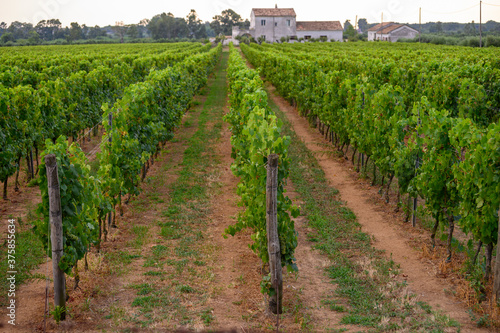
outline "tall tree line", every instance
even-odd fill
[[[9,26],[6,22],[0,22],[0,44],[23,42],[29,44],[38,44],[56,41],[61,41],[71,42],[81,40],[96,40],[108,38],[116,39],[121,41],[148,38],[155,40],[168,39],[204,39],[222,34],[227,35],[231,34],[233,26],[237,25],[243,28],[248,28],[250,23],[248,20],[243,21],[240,15],[230,9],[222,11],[220,15],[214,16],[211,22],[203,22],[199,17],[196,10],[192,9],[186,17],[176,17],[171,13],[163,13],[156,15],[150,19],[144,19],[135,24],[125,24],[121,22],[115,22],[115,25],[103,27],[96,26],[92,27],[73,22],[68,27],[63,27],[59,19],[42,20],[35,25],[14,20]]]

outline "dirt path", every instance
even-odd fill
[[[462,332],[488,332],[471,324],[465,305],[455,298],[446,294],[445,289],[452,287],[446,282],[436,276],[437,268],[422,259],[422,253],[414,249],[409,243],[409,239],[405,237],[405,228],[401,227],[402,221],[394,214],[389,214],[380,206],[384,204],[373,199],[373,190],[363,182],[359,180],[357,175],[351,168],[350,162],[334,157],[333,150],[325,145],[325,141],[323,137],[317,130],[310,127],[306,119],[299,116],[296,110],[291,106],[270,87],[271,96],[273,100],[286,115],[293,126],[294,131],[304,142],[309,149],[314,152],[318,161],[331,185],[340,191],[341,198],[355,214],[364,232],[374,236],[374,246],[385,251],[390,256],[400,265],[409,285],[411,291],[419,295],[420,299],[439,309],[462,324]]]
[[[222,329],[233,328],[240,332],[271,330],[276,327],[276,317],[268,312],[265,299],[260,292],[261,270],[261,262],[248,247],[251,242],[251,233],[247,231],[225,239],[221,236],[226,228],[236,220],[238,212],[242,209],[237,207],[239,199],[236,193],[238,180],[229,169],[233,160],[231,156],[230,133],[227,123],[224,123],[221,137],[216,148],[217,153],[221,158],[221,163],[219,179],[222,186],[220,196],[214,197],[212,201],[213,211],[209,228],[210,238],[220,250],[215,271],[216,278],[213,287],[216,292],[210,302],[216,318],[216,327]],[[284,332],[310,331],[319,332],[329,329],[351,332],[359,332],[365,330],[359,326],[339,325],[342,314],[331,310],[320,301],[326,297],[333,295],[336,287],[326,276],[324,268],[330,265],[329,259],[312,248],[315,244],[308,240],[308,234],[314,231],[307,226],[307,220],[303,215],[295,219],[295,228],[299,236],[295,256],[299,270],[297,274],[284,272],[284,312],[280,319],[280,329]],[[298,205],[302,204],[299,197],[290,180],[287,186],[287,195]],[[229,112],[227,104],[223,113]]]

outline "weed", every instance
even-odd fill
[[[59,324],[62,319],[63,314],[66,314],[66,310],[65,307],[62,307],[58,305],[50,312],[52,315],[57,324],[59,325]]]
[[[203,310],[200,315],[201,318],[205,324],[206,325],[210,325],[210,324],[214,319],[213,313],[213,309],[212,308],[208,308],[204,310]]]
[[[145,284],[135,285],[131,285],[130,287],[138,290],[137,295],[146,295],[154,291],[154,289],[152,285],[148,283],[143,283]]]
[[[177,290],[182,293],[194,293],[197,291],[191,287],[187,285],[181,285],[177,287]]]

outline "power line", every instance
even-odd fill
[[[468,11],[474,8],[479,6],[479,4],[477,4],[472,6],[461,10],[450,12],[439,12],[431,11],[424,9],[423,10],[429,13],[436,14],[453,14],[460,13],[466,11]]]
[[[500,7],[500,5],[496,4],[489,4],[484,2],[482,3],[486,5]]]

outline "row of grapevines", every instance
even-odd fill
[[[76,142],[69,145],[65,137],[59,137],[54,145],[50,139],[46,141],[46,149],[42,155],[55,154],[57,159],[61,194],[64,246],[64,255],[60,263],[61,269],[68,273],[85,254],[89,246],[100,242],[100,226],[105,215],[113,210],[115,195],[119,193],[138,193],[138,177],[140,170],[140,163],[145,161],[156,149],[159,141],[171,138],[173,128],[178,125],[181,114],[188,106],[191,99],[196,90],[206,83],[207,76],[214,67],[222,48],[220,46],[206,53],[192,56],[174,67],[152,72],[144,82],[133,85],[127,88],[122,99],[118,100],[112,109],[104,107],[106,115],[114,113],[113,128],[109,128],[106,116],[102,120],[107,132],[101,145],[102,151],[99,155],[100,165],[97,177],[90,176],[90,167],[86,158]],[[46,247],[50,249],[49,236],[49,210],[46,171],[46,164],[42,161],[40,172],[40,186],[42,193],[42,202],[37,210],[45,217],[34,228]],[[110,136],[113,140],[111,145],[107,142]]]
[[[466,112],[457,114],[445,107],[449,94],[443,91],[446,86],[460,86],[460,108],[481,108],[484,87],[473,85],[471,80],[457,76],[438,75],[425,84],[427,89],[417,90],[379,79],[375,80],[378,71],[384,71],[385,67],[377,60],[363,59],[367,63],[353,75],[341,67],[321,67],[321,61],[299,60],[273,52],[270,47],[259,49],[242,45],[242,49],[251,62],[261,67],[264,74],[286,98],[297,103],[302,111],[320,119],[334,134],[334,140],[340,148],[340,143],[352,144],[359,152],[367,154],[384,175],[391,180],[396,177],[402,193],[422,197],[436,221],[433,236],[440,221],[450,225],[449,246],[456,216],[462,216],[458,223],[461,228],[486,244],[497,243],[499,197],[498,193],[500,152],[498,144],[498,127],[493,118],[476,125],[474,115]],[[403,85],[413,82],[401,80]],[[432,94],[430,84],[435,84]],[[450,76],[456,81],[450,83]],[[485,129],[487,122],[493,122]],[[476,220],[481,215],[481,221]]]
[[[151,68],[163,68],[185,58],[191,52],[195,52],[200,51],[201,43],[190,43],[187,45],[167,48],[163,48],[162,52],[145,52],[133,54],[127,54],[128,47],[124,46],[120,53],[106,56],[106,53],[96,55],[95,59],[89,61],[87,56],[76,54],[65,62],[50,66],[42,67],[38,69],[27,69],[16,66],[0,66],[0,84],[3,84],[6,88],[13,87],[20,85],[28,85],[35,89],[42,83],[46,81],[55,80],[62,77],[68,77],[75,73],[80,72],[87,74],[95,70],[102,68],[111,68],[117,66],[127,65],[133,68],[132,73],[137,77],[145,77]]]
[[[297,233],[294,228],[294,222],[290,217],[289,212],[294,218],[300,214],[298,209],[285,194],[285,186],[289,173],[289,164],[288,149],[290,142],[290,137],[281,135],[281,122],[274,114],[267,103],[267,95],[263,87],[263,83],[257,72],[248,68],[237,50],[231,46],[227,73],[229,84],[231,111],[224,118],[230,125],[231,132],[232,156],[235,160],[231,167],[232,172],[241,179],[237,189],[242,204],[246,209],[240,213],[236,224],[227,228],[225,232],[233,236],[242,229],[249,228],[253,230],[252,238],[254,242],[249,246],[261,259],[265,263],[269,262],[267,243],[266,220],[266,182],[267,174],[266,167],[268,155],[273,154],[279,154],[278,181],[278,230],[281,252],[281,264],[291,271],[298,269],[295,263],[294,253],[297,243]],[[264,292],[270,291],[263,287]]]
[[[301,51],[300,42],[289,46],[276,45],[252,45],[252,49],[270,53],[267,57],[275,57],[274,63],[290,57],[293,61],[302,60],[300,68],[294,68],[296,76],[301,80],[303,75],[307,75],[301,83],[307,91],[303,91],[298,100],[299,108],[304,111],[310,110],[314,112],[312,94],[321,99],[327,91],[315,85],[308,85],[315,82],[309,80],[308,76],[313,76],[320,82],[328,78],[330,72],[335,72],[343,77],[356,80],[362,77],[364,82],[379,86],[386,84],[400,87],[404,92],[405,104],[410,105],[418,101],[421,96],[426,96],[432,107],[447,109],[452,115],[470,118],[484,127],[500,118],[500,69],[492,57],[477,55],[475,61],[460,61],[460,57],[450,53],[448,60],[436,60],[437,51],[422,55],[418,58],[399,48],[392,49],[392,57],[385,53],[379,54],[372,51],[363,55],[337,56],[333,48],[330,52],[316,53],[314,46],[308,46],[308,53]],[[272,66],[273,62],[267,61],[265,66]],[[296,87],[288,87],[292,90]],[[299,92],[299,88],[294,91]]]
[[[151,73],[144,82],[132,85],[126,89],[123,97],[110,108],[106,105],[103,106],[104,114],[103,123],[106,133],[101,144],[101,152],[98,156],[101,162],[100,176],[103,180],[103,185],[114,204],[121,204],[121,199],[125,194],[134,195],[138,194],[141,168],[146,162],[159,148],[159,143],[164,142],[172,137],[174,128],[178,125],[194,94],[201,86],[205,85],[208,75],[213,69],[219,57],[222,45],[219,46],[206,53],[195,55],[172,67]],[[107,121],[112,114],[112,125]]]
[[[200,43],[178,43],[169,45],[147,44],[141,49],[137,49],[131,44],[122,45],[119,47],[110,48],[109,46],[96,48],[84,49],[79,52],[77,48],[69,54],[60,54],[53,52],[48,52],[48,48],[23,48],[21,52],[15,52],[15,58],[9,53],[0,53],[0,83],[7,87],[13,87],[17,85],[30,85],[35,88],[41,81],[52,80],[62,76],[68,76],[75,72],[80,71],[89,72],[102,66],[107,67],[125,63],[132,66],[137,59],[145,60],[143,59],[162,60],[168,52],[172,55],[196,49],[200,47]],[[64,50],[64,47],[57,47],[57,50]],[[157,67],[163,67],[160,63]]]
[[[80,131],[93,126],[101,120],[102,114],[101,106],[105,103],[112,103],[120,96],[125,88],[134,82],[141,81],[149,71],[157,66],[166,67],[180,61],[194,53],[209,51],[210,45],[199,47],[195,49],[173,54],[165,53],[158,55],[158,59],[148,57],[144,60],[136,59],[132,67],[125,63],[108,67],[101,66],[89,72],[79,71],[69,76],[41,82],[36,88],[29,86],[16,86],[12,88],[6,88],[0,85],[0,93],[2,97],[1,118],[2,134],[0,138],[0,143],[5,150],[5,154],[0,155],[0,179],[4,184],[4,192],[7,179],[19,168],[21,158],[33,147],[37,150],[42,147],[45,139],[55,140],[60,134],[76,137]]]

